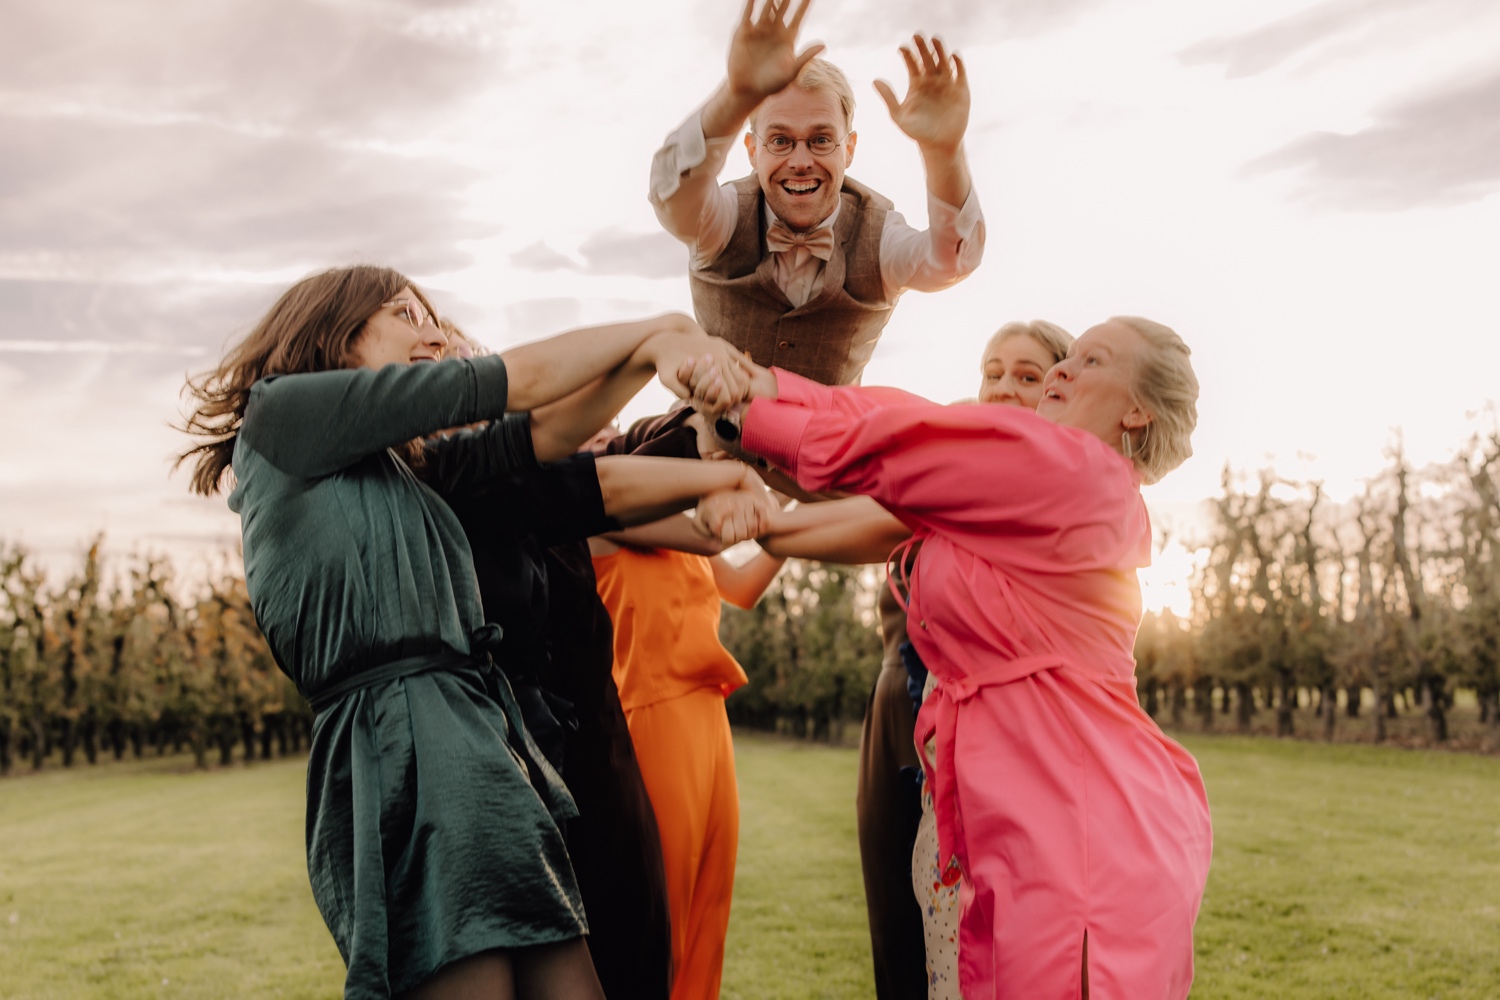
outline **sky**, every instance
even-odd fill
[[[652,152],[716,87],[739,4],[731,0],[660,0],[656,3],[393,0],[7,0],[0,44],[0,438],[0,540],[23,543],[45,560],[70,559],[100,530],[114,552],[164,552],[191,572],[234,548],[239,525],[222,500],[191,497],[185,471],[172,472],[185,373],[210,367],[294,279],[332,265],[377,261],[412,275],[463,328],[498,349],[580,325],[690,308],[685,250],[658,228],[645,195]],[[1145,493],[1158,526],[1190,537],[1199,501],[1218,492],[1224,466],[1320,480],[1337,501],[1378,472],[1396,432],[1416,464],[1441,460],[1495,418],[1500,373],[1500,3],[1478,0],[814,0],[802,37],[822,41],[855,85],[860,143],[849,173],[890,197],[914,225],[925,225],[924,177],[915,145],[893,127],[871,81],[905,82],[897,47],[914,31],[935,32],[966,58],[974,100],[966,148],[989,236],[980,270],[951,290],[904,296],[864,377],[946,401],[974,394],[983,342],[1008,319],[1047,318],[1077,333],[1113,314],[1141,314],[1175,327],[1191,345],[1202,389],[1194,458]],[[1180,602],[1190,558],[1178,545],[1146,576],[1148,605]],[[669,396],[655,385],[627,408],[627,418],[661,411]],[[723,179],[750,170],[737,149]]]

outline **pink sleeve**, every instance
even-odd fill
[[[813,491],[845,490],[869,495],[907,522],[952,537],[988,558],[1000,558],[1003,550],[1014,556],[1018,542],[1032,540],[1059,557],[1059,536],[1078,528],[1099,527],[1112,536],[1122,530],[1120,501],[1139,496],[1132,468],[1090,434],[1048,423],[1027,410],[994,405],[940,405],[899,391],[857,387],[806,387],[778,372],[779,399],[753,401],[743,422],[744,446],[789,472],[805,488]]]

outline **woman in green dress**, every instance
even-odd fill
[[[649,358],[669,382],[683,357],[730,352],[682,316],[580,330],[489,357],[435,364],[446,342],[426,299],[403,275],[385,268],[362,266],[319,273],[292,286],[213,372],[189,383],[196,403],[186,429],[204,439],[183,456],[194,460],[193,490],[211,496],[232,471],[230,507],[241,515],[246,578],[258,622],[280,664],[317,712],[308,772],[307,849],[313,895],[347,964],[345,997],[602,997],[585,945],[586,924],[558,824],[573,813],[573,801],[522,727],[509,686],[489,658],[499,638],[483,619],[469,547],[455,515],[410,469],[439,449],[465,449],[459,465],[476,478],[503,474],[515,461],[502,413],[539,407],[597,386],[632,359]],[[436,430],[484,422],[478,429],[421,443]]]

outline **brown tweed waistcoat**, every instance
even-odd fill
[[[889,200],[846,176],[841,189],[841,208],[834,224],[835,245],[832,257],[824,264],[822,286],[806,304],[795,309],[775,282],[773,256],[765,248],[764,195],[754,174],[732,182],[739,195],[736,228],[726,248],[706,269],[690,269],[690,284],[697,321],[706,331],[750,352],[756,364],[780,367],[828,385],[857,383],[895,306],[886,300],[880,269],[880,244],[886,216],[893,206]]]

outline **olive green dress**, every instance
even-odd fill
[[[471,360],[271,377],[254,385],[232,459],[237,483],[229,505],[242,516],[245,572],[257,620],[282,668],[319,705],[308,772],[307,849],[313,895],[348,966],[346,998],[383,998],[416,986],[449,962],[487,950],[558,942],[587,932],[581,904],[558,824],[576,813],[566,790],[521,728],[507,682],[475,646],[483,621],[470,550],[456,517],[391,449],[434,431],[499,417],[505,409],[508,382],[499,356]],[[515,466],[498,420],[489,429],[447,437],[432,447],[466,449],[462,467],[477,478]],[[402,676],[365,684],[373,670],[388,675],[397,660]]]

